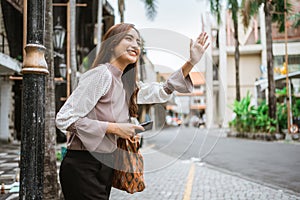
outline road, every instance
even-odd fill
[[[153,148],[161,152],[171,156],[176,160],[200,159],[201,161],[209,164],[221,169],[229,171],[234,174],[267,185],[280,189],[286,189],[300,194],[300,143],[287,143],[283,141],[277,142],[269,142],[254,140],[231,138],[224,136],[226,130],[218,129],[202,129],[179,127],[174,127],[144,134],[145,142]]]

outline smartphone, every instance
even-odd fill
[[[136,130],[136,133],[140,133],[145,131],[152,130],[153,125],[153,121],[146,121],[148,122],[144,122],[138,125],[145,127],[144,128],[145,130],[144,131],[140,130]]]

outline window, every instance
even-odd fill
[[[289,72],[291,72],[300,71],[300,55],[289,55],[288,58],[288,64]],[[278,68],[282,68],[283,66],[284,61],[285,63],[285,56],[283,55],[281,56],[274,56],[274,69]]]

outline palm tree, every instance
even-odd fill
[[[295,28],[300,26],[300,13],[296,13],[294,14],[290,17],[291,22],[292,21],[294,21],[293,26]]]
[[[52,17],[52,0],[46,0],[45,29],[45,40],[44,44],[46,48],[46,52],[45,55],[48,67],[49,73],[46,80],[46,107],[45,114],[46,112],[45,121],[45,144],[44,167],[44,199],[58,199],[58,186],[59,188],[57,177],[56,152],[55,154],[56,138],[56,131],[54,119],[55,119],[55,95],[54,72],[53,50],[52,35],[53,20]]]
[[[157,11],[156,12],[157,4],[156,6],[157,2],[156,0],[144,0],[146,10],[146,14],[149,19],[152,20],[154,19]],[[120,16],[120,22],[124,22],[124,18],[125,4],[125,0],[118,0],[118,9]]]
[[[227,2],[229,10],[231,11],[234,28],[235,51],[235,69],[236,75],[235,73],[236,85],[236,100],[239,101],[240,101],[240,88],[239,69],[240,53],[239,49],[238,30],[238,15],[239,9],[238,0],[228,0],[228,2]],[[222,7],[222,0],[211,0],[210,3],[211,6],[210,6],[212,13],[216,15],[217,17],[218,24],[222,23],[221,22],[221,17],[220,15]]]
[[[125,4],[124,0],[118,0],[118,9],[120,17],[120,22],[124,22],[124,18]]]
[[[284,31],[285,26],[284,17],[284,0],[272,0],[274,1],[266,0],[242,0],[242,17],[244,26],[248,28],[251,17],[257,14],[260,6],[264,5],[266,32],[267,59],[268,83],[268,91],[269,113],[269,117],[276,120],[276,106],[275,85],[273,63],[272,35],[272,22],[276,22],[279,26],[279,30],[280,32]],[[287,11],[289,12],[291,9],[291,4],[287,2]]]

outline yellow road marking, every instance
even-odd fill
[[[186,184],[183,200],[190,200],[190,198],[192,190],[193,181],[195,172],[195,166],[193,162],[190,168]]]

